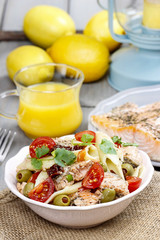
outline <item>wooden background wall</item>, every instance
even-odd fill
[[[69,13],[73,19],[76,25],[76,29],[79,30],[83,30],[89,19],[96,13],[102,10],[98,5],[96,0],[0,0],[0,30],[5,31],[22,31],[23,21],[24,16],[28,10],[34,6],[39,5],[45,4],[46,5],[51,5],[59,7],[63,9]],[[130,3],[135,1],[129,0],[117,0],[117,1],[121,6],[125,6]],[[107,0],[101,0],[102,4],[107,7]]]

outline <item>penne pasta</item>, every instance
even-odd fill
[[[97,148],[93,145],[90,145],[86,147],[85,150],[85,155],[84,159],[87,161],[88,160],[92,160],[94,162],[99,162],[100,160],[99,161],[99,156]]]
[[[111,139],[107,134],[100,132],[96,132],[96,147],[97,147],[100,159],[100,160],[105,167],[106,167],[108,171],[112,171],[118,175],[123,179],[124,179],[124,177],[121,166],[121,162],[120,162],[115,146],[114,148],[114,144]],[[100,145],[104,139],[108,140],[112,145],[113,149],[115,150],[115,154],[105,153],[101,150]]]
[[[55,192],[49,197],[45,203],[49,203],[49,202],[53,201],[54,198],[58,195],[65,194],[67,195],[77,192],[80,187],[82,186],[82,182],[79,182],[70,186],[67,186],[63,189],[59,191]]]
[[[142,178],[144,169],[142,165],[141,165],[136,168],[135,169],[135,170],[132,176]]]

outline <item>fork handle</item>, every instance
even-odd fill
[[[11,90],[3,92],[0,94],[0,99],[3,99],[7,97],[14,96],[19,96],[19,95],[16,89],[15,90]],[[16,121],[16,114],[9,114],[4,112],[0,110],[0,116],[11,119],[15,119]]]

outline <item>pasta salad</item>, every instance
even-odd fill
[[[29,146],[29,152],[22,163],[18,165],[16,177],[17,181],[17,188],[20,193],[33,200],[45,203],[52,204],[59,206],[86,206],[114,201],[116,199],[124,196],[136,190],[141,184],[144,167],[141,153],[135,144],[125,143],[120,140],[122,139],[115,136],[111,138],[105,133],[86,130],[70,136],[65,136],[60,138],[40,137],[36,138]]]

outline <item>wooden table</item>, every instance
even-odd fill
[[[77,131],[79,131],[87,129],[88,123],[88,116],[91,110],[102,100],[111,96],[117,92],[117,91],[110,87],[107,80],[107,74],[104,78],[96,82],[92,83],[83,84],[80,94],[80,101],[83,112],[83,120],[81,125]],[[20,148],[31,143],[31,139],[29,139],[17,125],[17,123],[15,120],[11,120],[0,117],[0,127],[10,129],[17,132],[17,134],[15,138],[11,148],[4,162],[0,166],[0,191],[7,187],[4,180],[4,170],[5,164],[9,158],[15,155]],[[21,45],[30,44],[29,42],[23,41],[12,41],[8,42],[0,42],[0,93],[8,90],[16,88],[14,84],[9,78],[6,69],[6,58],[10,51],[17,47]],[[16,112],[17,106],[17,101],[16,97],[3,101],[0,100],[0,109],[7,109],[8,112],[12,110],[12,113]]]

